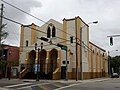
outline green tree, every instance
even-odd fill
[[[120,56],[117,56],[113,57],[109,57],[110,63],[110,69],[112,73],[112,67],[114,71],[114,72],[119,73],[120,71]]]

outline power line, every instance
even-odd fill
[[[11,19],[7,18],[3,16],[2,15],[3,18],[14,23],[21,25],[24,25],[22,23],[15,21]],[[37,29],[33,28],[29,27],[31,26],[26,26],[29,28],[37,31],[42,33],[47,34],[47,33]],[[66,41],[70,41],[65,39],[64,39],[60,37],[55,36],[58,38]],[[87,45],[82,42],[88,49],[90,49]],[[1,16],[0,15],[0,17],[1,17]],[[60,42],[59,41],[59,43],[60,43]],[[80,44],[80,46],[81,46],[81,45]]]
[[[3,16],[2,15],[3,18],[14,23],[21,25],[24,25],[22,23],[15,21],[11,19],[7,18]],[[29,28],[37,31],[42,33],[47,34],[47,33],[38,29],[33,28],[29,26],[26,26]],[[56,36],[58,38],[63,40],[67,40],[60,37]],[[1,16],[0,15],[0,17],[1,17]]]
[[[9,32],[9,35],[12,35],[13,38],[12,39],[14,39],[16,41],[16,40],[19,40],[19,37],[18,36],[19,36],[19,33],[18,32],[16,32],[15,25],[11,25],[9,24],[9,29],[8,32]],[[6,13],[6,10],[5,10],[5,16],[10,16]],[[11,34],[9,30],[12,30],[12,33]],[[13,35],[12,34],[13,34]],[[11,40],[11,39],[10,40]]]
[[[0,0],[7,4],[16,9],[32,17],[44,23],[49,25],[50,24],[41,19],[23,10],[7,2],[3,0]],[[56,29],[58,29],[58,30],[63,32],[69,35],[73,36],[73,35],[64,31],[56,27]],[[77,38],[80,42],[81,42],[86,46],[87,46],[88,49],[88,46],[84,44],[81,40]],[[14,22],[19,24],[22,25],[24,25],[15,21]],[[59,39],[63,39],[64,38],[58,37]],[[46,32],[41,31],[40,32],[44,33]],[[31,29],[33,29],[32,27]],[[64,40],[66,40],[65,38]],[[11,20],[10,19],[10,21],[11,21]],[[46,34],[47,34],[48,33],[46,33]],[[74,35],[74,37],[75,37],[75,36]]]
[[[44,23],[49,25],[50,24],[41,19],[25,11],[9,3],[3,0],[0,0],[5,3],[18,10],[34,18]],[[73,37],[73,35],[64,31],[56,27],[56,29],[58,29],[58,30],[63,32],[69,35],[72,35]],[[75,36],[74,35],[74,37],[75,37]]]
[[[3,2],[13,7],[18,10],[31,16],[37,19],[38,20],[39,20],[44,23],[46,23],[46,22],[38,18],[31,14],[30,14],[27,12],[11,4],[3,0],[0,0]]]
[[[24,25],[23,24],[13,20],[5,17],[3,15],[3,18],[10,21],[20,25]],[[32,28],[28,26],[27,27],[29,28],[37,31],[42,33],[47,34],[47,33],[34,28]],[[56,37],[58,38],[66,41],[70,41],[65,39],[64,39],[60,37]],[[86,44],[82,43],[88,48],[89,48]],[[0,17],[1,17],[1,16],[0,15]],[[80,44],[80,46],[81,46],[81,45]]]

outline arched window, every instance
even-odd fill
[[[52,37],[55,37],[56,35],[56,30],[54,25],[52,28]]]
[[[50,26],[49,28],[48,26],[47,33],[47,38],[50,38],[51,32]]]

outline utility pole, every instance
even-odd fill
[[[82,42],[83,44],[82,39],[82,27],[80,27],[80,41],[81,39],[80,46],[81,44],[80,51],[80,72],[81,70],[80,76],[80,80],[83,80],[83,76],[82,65]]]
[[[76,32],[76,81],[78,81],[78,48],[77,45],[78,47],[77,36],[77,18],[75,18],[75,22]]]
[[[108,50],[108,75],[110,76],[111,75],[110,70],[110,63],[109,54],[110,52]]]
[[[80,72],[81,70],[80,76],[80,80],[83,80],[83,71],[82,67],[83,69],[82,60],[82,44],[84,44],[84,41],[82,41],[82,35],[83,37],[82,30],[86,25],[85,23],[85,26],[84,24],[81,28],[80,26],[80,41],[81,39],[80,43],[81,47],[80,45]],[[91,22],[87,24],[87,25],[92,24],[97,24],[99,22],[97,21],[93,21],[95,22]]]
[[[2,23],[3,11],[3,4],[1,4],[1,8],[0,21],[0,49],[2,45],[1,44],[1,40],[2,28]],[[0,77],[2,73],[2,66],[0,64]],[[1,55],[2,54],[2,56],[1,56],[0,57],[0,59],[3,55],[3,51],[4,50],[0,50],[0,55]],[[1,76],[0,78],[2,78]]]
[[[1,57],[3,57],[3,53],[2,44],[1,40],[2,42],[2,30],[3,26],[2,22],[3,16],[3,6],[5,5],[1,4],[1,8],[0,21],[0,46],[2,50],[0,50],[2,52],[0,54],[2,54]]]
[[[1,4],[1,12],[0,17],[1,15],[0,20],[0,47],[1,45],[1,40],[2,28],[2,23],[3,11],[3,4]]]

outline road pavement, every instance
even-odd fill
[[[67,87],[65,88],[63,87],[62,89],[62,87],[58,89],[55,90],[120,90],[120,78],[110,78],[110,79],[102,81],[94,82],[78,83],[80,84],[72,85],[71,87]]]
[[[0,82],[0,90],[12,90],[10,89],[15,90],[58,90],[67,88],[79,85],[79,84],[84,83],[82,84],[86,83],[99,82],[109,80],[109,78],[95,78],[97,79],[82,80],[77,80],[79,81],[73,80],[67,80],[69,81],[63,80],[42,80],[36,81],[36,80],[20,79],[10,79],[12,80],[5,79],[1,79]]]

